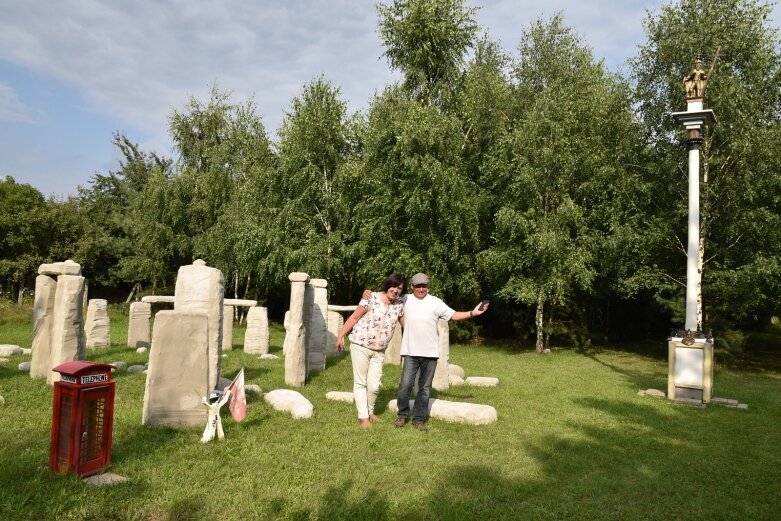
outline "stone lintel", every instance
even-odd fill
[[[224,299],[223,303],[226,306],[250,307],[257,307],[257,300],[233,299]]]
[[[145,296],[140,300],[145,303],[175,303],[175,296]]]
[[[81,265],[71,260],[65,260],[67,261],[45,264],[41,264],[38,269],[38,274],[41,275],[57,276],[62,275],[81,275]]]
[[[327,306],[328,311],[345,312],[350,312],[354,311],[357,307],[357,305],[349,305],[345,306],[333,305],[328,305],[328,308]]]

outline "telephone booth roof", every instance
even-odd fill
[[[109,371],[115,367],[110,364],[92,362],[77,360],[75,361],[68,361],[53,368],[52,370],[66,375],[77,376],[84,372],[98,370],[107,370]]]

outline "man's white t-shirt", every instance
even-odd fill
[[[455,311],[438,298],[428,294],[423,299],[419,299],[412,294],[407,294],[405,298],[404,313],[404,327],[400,355],[405,356],[417,356],[433,358],[439,358],[439,350],[437,320],[450,320]]]

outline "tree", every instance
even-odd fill
[[[590,293],[599,273],[600,255],[606,251],[605,244],[617,241],[625,229],[621,224],[629,213],[633,177],[626,166],[631,156],[632,119],[627,91],[618,79],[608,73],[571,29],[564,25],[560,14],[547,21],[538,20],[523,33],[514,70],[516,110],[512,129],[493,153],[492,162],[501,204],[495,215],[493,245],[482,254],[482,267],[500,288],[500,294],[512,301],[534,305],[536,309],[537,352],[545,348],[545,331],[551,332],[554,307],[560,314],[578,307],[574,297],[580,292]]]
[[[82,259],[84,272],[94,281],[105,286],[115,286],[123,282],[140,282],[148,280],[148,271],[133,267],[139,265],[139,252],[136,247],[137,235],[144,232],[145,224],[144,217],[136,212],[139,196],[146,189],[155,170],[169,171],[172,163],[170,159],[163,158],[154,153],[145,153],[125,136],[116,132],[112,141],[122,155],[118,170],[105,174],[97,173],[93,175],[88,186],[79,188],[78,205],[85,215],[88,225],[76,243],[76,257]]]
[[[339,97],[339,90],[322,77],[305,85],[300,96],[293,99],[291,110],[286,116],[279,131],[279,169],[274,187],[280,200],[279,211],[276,219],[278,243],[274,256],[283,256],[279,263],[284,269],[284,278],[290,271],[305,271],[316,277],[339,280],[344,272],[342,261],[345,255],[344,225],[347,219],[348,199],[352,187],[343,184],[342,171],[349,157],[349,150],[346,105]]]
[[[170,231],[182,255],[189,248],[189,256],[204,257],[210,265],[222,270],[227,279],[233,278],[234,292],[238,293],[239,282],[250,279],[252,273],[268,250],[260,249],[247,240],[244,230],[245,222],[252,226],[251,237],[260,242],[264,228],[254,224],[268,214],[251,214],[257,199],[245,200],[244,195],[271,181],[269,171],[273,166],[274,158],[264,127],[255,113],[255,103],[251,100],[242,105],[232,103],[230,94],[221,92],[214,86],[206,103],[191,97],[184,112],[174,111],[171,117],[171,133],[180,156],[177,165],[180,171],[173,181],[172,191],[165,194],[155,193],[154,198],[165,196],[178,225]]]
[[[47,257],[49,242],[49,223],[47,219],[49,211],[49,205],[41,193],[29,184],[17,184],[13,177],[8,176],[0,180],[0,281],[3,281],[3,289],[8,288],[8,296],[13,299],[21,296],[24,289],[32,284],[38,267]]]
[[[463,138],[461,121],[453,115],[443,114],[437,107],[410,100],[402,90],[390,88],[372,104],[364,139],[364,161],[360,176],[356,180],[358,191],[365,196],[356,206],[353,222],[357,239],[356,246],[361,261],[360,275],[364,281],[377,283],[390,271],[409,274],[419,271],[427,271],[437,291],[446,297],[477,299],[478,288],[474,258],[478,242],[478,202],[474,196],[477,187],[464,174],[460,153]]]
[[[638,107],[649,145],[654,193],[648,226],[647,247],[659,252],[648,273],[660,296],[679,295],[683,279],[685,263],[679,253],[685,256],[686,191],[686,154],[681,146],[685,132],[669,115],[686,107],[682,80],[700,54],[712,69],[705,97],[706,108],[713,109],[719,121],[704,130],[701,154],[701,223],[700,266],[702,282],[700,327],[728,328],[740,323],[748,324],[765,317],[779,306],[779,294],[771,281],[778,280],[781,252],[779,241],[770,240],[781,223],[781,183],[779,155],[773,143],[781,133],[780,57],[778,32],[769,25],[772,5],[754,0],[683,0],[663,6],[658,14],[649,14],[644,24],[648,40],[633,61]]]
[[[391,5],[378,4],[377,9],[379,17],[379,33],[385,47],[385,55],[392,67],[401,71],[404,76],[403,87],[410,96],[425,103],[441,103],[451,94],[461,75],[466,52],[473,44],[478,27],[474,20],[475,8],[465,8],[464,0],[394,0]]]

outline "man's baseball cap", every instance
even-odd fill
[[[422,273],[417,273],[412,277],[411,281],[411,285],[425,284],[429,284],[429,279],[426,274]]]

